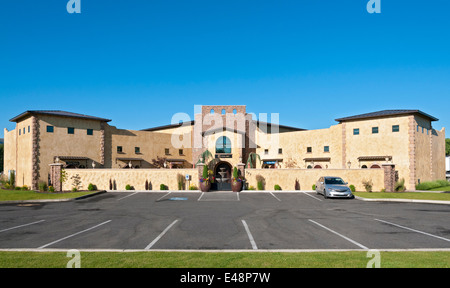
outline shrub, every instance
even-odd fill
[[[394,191],[399,192],[404,192],[406,189],[405,184],[404,186],[405,182],[405,180],[403,177],[402,179],[396,182],[394,187]]]
[[[194,185],[191,185],[189,188],[189,190],[198,190],[198,187]]]
[[[160,184],[160,190],[168,190],[168,186],[167,186],[164,184]]]
[[[129,184],[127,184],[125,188],[127,190],[134,190],[134,187]]]
[[[49,186],[48,189],[48,191],[53,193],[54,191],[55,193],[55,190],[53,186]]]
[[[75,187],[73,187],[71,191],[73,192],[77,192],[79,190]]]
[[[209,178],[208,169],[207,165],[204,165],[203,168],[203,174],[202,172],[203,179],[205,179]]]
[[[27,185],[25,185],[21,187],[21,190],[24,191],[28,191],[29,190]]]
[[[260,190],[264,190],[265,186],[265,179],[264,177],[260,175],[256,175],[257,185],[257,189]]]
[[[91,183],[88,185],[88,189],[89,191],[93,191],[97,190],[97,189],[96,185],[95,185]]]
[[[316,190],[316,185],[314,183],[312,186],[312,190]]]
[[[184,190],[185,184],[185,178],[182,174],[178,173],[177,176],[178,191],[179,190]]]
[[[21,187],[17,187],[19,186],[15,187],[15,191],[16,189],[17,191],[22,190]]]
[[[437,180],[435,181],[423,182],[417,185],[416,186],[416,190],[428,190],[437,188],[441,187],[445,187],[450,185],[448,181],[444,180]]]
[[[248,190],[255,190],[257,189],[253,186],[249,186]]]
[[[362,183],[367,193],[368,192],[372,192],[373,182],[370,180],[363,180]]]
[[[274,187],[274,190],[282,190],[280,186],[281,185],[276,184]]]
[[[300,184],[297,178],[295,181],[295,190],[300,190]]]
[[[355,192],[356,190],[355,186],[353,185],[349,185],[349,189],[350,187],[351,192]]]
[[[13,170],[10,174],[10,179],[9,183],[11,187],[14,187],[15,185],[15,173]]]
[[[41,181],[38,183],[39,191],[43,192],[47,191],[47,187],[48,188],[46,183],[42,181]]]

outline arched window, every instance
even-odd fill
[[[320,165],[316,165],[315,164],[314,169],[322,169],[322,166]]]
[[[231,153],[231,142],[229,138],[224,136],[221,137],[220,136],[216,142],[216,153]]]
[[[367,165],[362,165],[361,169],[367,169],[368,168]]]
[[[381,169],[381,168],[378,164],[374,164],[369,168],[374,169]]]

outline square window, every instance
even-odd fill
[[[135,154],[140,154],[140,147],[135,147]]]
[[[121,146],[117,146],[117,151],[118,153],[122,153],[123,151],[123,147]]]
[[[312,147],[307,147],[307,153],[312,153]]]
[[[264,152],[265,155],[268,155],[269,154],[269,150],[267,149],[265,149]]]
[[[180,156],[184,155],[183,150],[184,149],[179,149],[179,154]]]
[[[92,136],[93,134],[93,129],[87,129],[87,135]]]
[[[324,146],[324,152],[330,152],[330,150],[329,146]]]
[[[377,127],[372,127],[372,134],[378,134],[379,132],[379,128]]]
[[[355,128],[354,130],[353,128],[353,135],[359,135],[360,133],[360,129],[359,128]]]
[[[68,134],[74,134],[75,128],[71,127],[66,128],[68,129],[67,132],[68,130]]]
[[[165,155],[170,155],[170,151],[169,148],[165,148]]]
[[[54,131],[54,126],[47,126],[47,130],[45,130],[49,133],[53,133]]]
[[[278,150],[278,154],[282,154],[283,152],[282,153],[282,148],[279,148]]]
[[[399,132],[400,131],[399,126],[400,125],[393,125],[392,128],[392,132]]]

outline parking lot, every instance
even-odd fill
[[[301,250],[404,249],[450,249],[450,205],[407,203],[366,202],[358,200],[325,199],[315,193],[251,192],[242,193],[220,192],[203,193],[199,192],[154,192],[150,193],[126,192],[111,192],[81,200],[57,203],[40,203],[0,205],[0,249],[86,249],[189,250]]]

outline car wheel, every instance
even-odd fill
[[[324,190],[323,193],[324,199],[327,199],[328,198],[326,194],[326,190]]]

